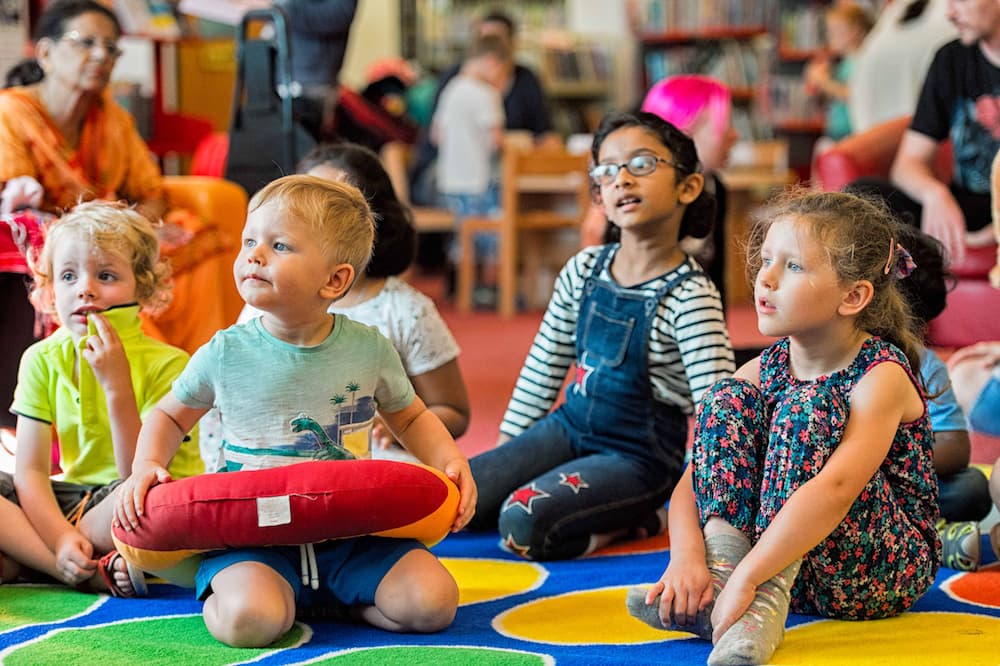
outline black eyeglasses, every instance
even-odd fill
[[[103,40],[99,38],[80,35],[76,30],[63,35],[60,39],[70,42],[73,46],[82,51],[87,53],[92,52],[94,48],[99,46],[107,58],[116,59],[121,56],[123,52],[116,41],[108,40]]]
[[[638,177],[652,174],[656,171],[658,163],[667,164],[676,169],[682,169],[681,165],[673,161],[647,154],[634,156],[624,163],[617,164],[613,163],[599,164],[590,170],[589,175],[592,180],[601,185],[608,185],[616,180],[622,167],[632,175]]]

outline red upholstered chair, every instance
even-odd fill
[[[228,133],[223,132],[213,132],[200,141],[193,152],[190,170],[192,176],[208,176],[222,179],[224,175],[229,143]]]
[[[993,245],[985,248],[968,248],[963,263],[950,265],[950,270],[958,279],[956,286],[949,295],[946,310],[930,324],[929,341],[938,346],[958,347],[989,339],[1000,339],[1000,319],[995,313],[1000,312],[1000,290],[993,288],[988,281],[989,270],[996,264],[997,247]],[[818,155],[815,161],[816,176],[824,190],[838,190],[860,177],[888,177],[895,153],[910,120],[908,116],[888,121],[837,142],[828,150]],[[935,174],[943,181],[950,180],[952,164],[950,146],[947,142],[940,147],[935,163]]]

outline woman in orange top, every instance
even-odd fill
[[[114,13],[93,0],[56,0],[39,18],[35,33],[35,53],[44,78],[32,84],[0,91],[0,181],[3,213],[28,208],[59,215],[80,201],[92,199],[128,200],[147,218],[159,221],[168,208],[160,171],[127,111],[115,103],[108,89],[111,72],[121,52],[118,43],[122,30]],[[168,342],[192,352],[209,339],[215,331],[231,323],[224,320],[222,290],[230,278],[228,267],[219,256],[202,257],[180,272],[175,259],[174,300],[168,308],[155,316],[155,327]],[[161,246],[182,245],[203,225],[196,217],[187,214],[179,223],[160,226]],[[16,266],[3,265],[4,279],[0,284],[3,302],[20,301],[20,275],[12,279],[11,273],[27,273]],[[15,359],[30,340],[30,333],[19,349],[4,348]],[[4,339],[16,333],[7,331]]]

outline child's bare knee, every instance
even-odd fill
[[[281,604],[257,603],[246,597],[221,597],[216,594],[205,601],[204,619],[209,632],[219,641],[233,647],[262,647],[270,644],[283,636],[291,627],[294,622],[294,612],[290,612]]]
[[[403,624],[409,625],[411,631],[426,633],[440,631],[448,627],[454,619],[457,609],[459,595],[456,582],[449,577],[440,577],[421,585],[416,585],[412,589],[408,605],[408,611],[409,618],[403,620]]]

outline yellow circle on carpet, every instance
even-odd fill
[[[784,641],[768,664],[809,664],[813,666],[841,666],[848,663],[852,666],[927,666],[945,664],[958,664],[969,666],[979,664],[996,666],[1000,652],[1000,618],[959,613],[937,612],[910,612],[893,618],[871,621],[853,621],[821,620],[787,629]],[[900,655],[920,655],[903,659]]]
[[[655,629],[629,616],[625,604],[628,587],[611,587],[576,592],[535,600],[513,608],[497,616],[493,622],[494,629],[509,637],[536,642],[565,645],[600,644],[631,644],[693,638],[693,634]]]
[[[486,559],[440,558],[443,564],[456,580],[460,593],[459,604],[463,605],[494,600],[536,589],[543,584],[549,573],[543,566],[536,563]]]

